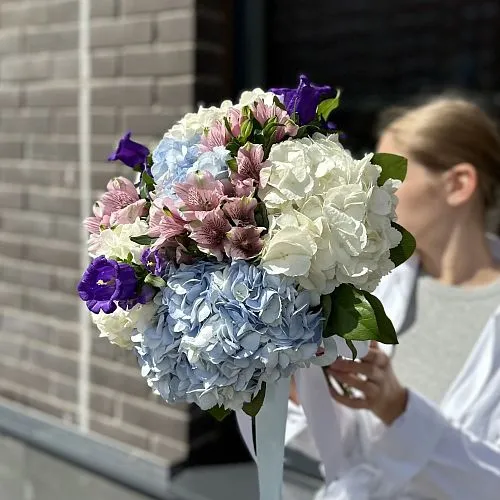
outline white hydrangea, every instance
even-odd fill
[[[129,310],[125,310],[118,307],[112,314],[107,314],[101,311],[98,314],[92,313],[92,320],[100,332],[99,336],[108,338],[109,342],[125,349],[132,349],[134,344],[132,337],[139,330],[143,329],[146,324],[150,322],[155,312],[156,308],[155,304],[153,302],[146,304],[138,304]]]
[[[266,105],[272,105],[274,100],[275,94],[271,92],[266,92],[260,88],[256,88],[250,91],[244,91],[241,95],[238,104],[234,107],[241,108],[248,105],[250,105],[258,99],[262,99]]]
[[[297,277],[299,284],[308,289],[323,294],[331,293],[339,283],[350,283],[361,289],[373,291],[383,276],[395,267],[390,259],[390,249],[398,245],[401,239],[400,233],[390,226],[395,217],[397,199],[394,193],[398,186],[398,181],[388,180],[381,188],[376,184],[382,168],[370,163],[372,154],[359,161],[354,159],[340,144],[336,135],[327,137],[316,133],[312,139],[308,138],[276,144],[271,149],[268,164],[261,171],[262,187],[258,194],[271,212],[271,225],[262,260],[264,268],[271,273]],[[273,217],[273,212],[281,215]]]
[[[232,102],[228,100],[222,102],[220,107],[213,106],[208,108],[201,106],[196,113],[188,113],[180,120],[168,131],[165,133],[165,137],[171,137],[180,140],[190,140],[195,136],[203,133],[205,128],[210,128],[217,120],[221,120],[227,113],[228,109],[232,106]]]
[[[130,253],[135,264],[141,264],[141,256],[146,246],[134,242],[129,238],[146,234],[149,228],[147,223],[138,217],[133,224],[122,224],[115,227],[106,229],[97,234],[91,234],[88,241],[89,255],[94,258],[100,255],[104,255],[107,259],[118,259],[127,260]]]
[[[266,92],[259,88],[249,91],[244,91],[241,95],[239,102],[235,105],[229,100],[223,101],[219,107],[212,106],[207,108],[200,106],[196,113],[188,113],[169,130],[165,133],[165,137],[170,137],[179,140],[189,140],[195,136],[203,133],[206,128],[210,128],[215,122],[223,119],[228,113],[229,108],[233,107],[240,109],[246,105],[250,105],[258,99],[263,99],[266,104],[272,105],[275,95],[271,92]]]

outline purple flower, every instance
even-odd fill
[[[139,166],[145,167],[147,158],[150,152],[147,147],[131,140],[131,133],[129,130],[120,140],[117,149],[113,154],[109,156],[108,161],[114,161],[119,160],[126,165],[132,168]]]
[[[159,250],[152,250],[148,247],[143,253],[141,257],[141,261],[146,268],[147,268],[149,272],[157,276],[161,277],[164,275],[167,265],[167,261],[163,253]]]
[[[300,75],[299,85],[296,89],[284,88],[272,88],[270,91],[283,98],[283,102],[289,114],[297,113],[300,124],[306,124],[314,120],[317,106],[320,102],[323,96],[331,92],[331,87],[326,85],[324,86],[319,86],[311,82],[308,77],[304,75]]]
[[[116,302],[122,302],[137,299],[137,280],[133,268],[127,264],[118,262],[114,260],[109,260],[103,256],[99,256],[92,261],[85,272],[77,287],[80,298],[85,301],[89,310],[97,314],[101,310],[107,314],[112,313],[117,307]]]
[[[118,301],[118,306],[125,310],[131,309],[133,307],[137,304],[145,304],[151,301],[154,297],[156,290],[151,286],[146,284],[142,286],[139,292],[134,295],[133,297],[126,300]]]

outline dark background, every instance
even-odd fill
[[[251,12],[243,12],[246,34],[241,34],[241,26],[237,24],[236,65],[235,94],[252,80],[265,86],[294,86],[300,73],[305,73],[315,82],[343,88],[342,104],[334,119],[347,133],[350,146],[356,151],[372,149],[373,145],[373,129],[376,116],[384,107],[451,90],[466,94],[479,101],[492,112],[496,113],[495,97],[500,86],[500,0],[347,0],[269,0],[265,2],[252,2]],[[240,57],[244,46],[248,55],[245,60],[258,61],[256,53],[261,52],[260,61],[265,71],[249,67]]]

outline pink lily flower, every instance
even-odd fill
[[[227,237],[224,243],[224,249],[229,258],[236,259],[249,259],[258,255],[262,249],[263,245],[263,242],[259,235],[265,229],[253,226],[249,226],[247,227],[234,227],[227,233]]]
[[[243,180],[237,180],[235,183],[235,195],[238,197],[250,197],[254,195],[256,187],[255,183],[253,179],[247,179]]]
[[[248,179],[253,179],[258,185],[260,181],[260,171],[265,164],[264,161],[264,151],[262,145],[257,145],[249,143],[239,149],[236,159],[237,167],[237,172],[232,173],[232,178],[235,180],[239,180],[244,181]]]
[[[255,198],[245,197],[229,199],[223,206],[223,210],[228,217],[238,226],[246,226],[255,225],[254,211],[257,205],[257,201]]]
[[[176,193],[184,204],[183,211],[187,220],[192,220],[203,217],[203,213],[211,211],[218,207],[225,195],[224,185],[220,181],[216,180],[210,172],[204,171],[188,174],[186,182],[175,184],[174,187]]]
[[[186,233],[186,220],[183,218],[175,205],[174,201],[167,197],[160,199],[156,199],[153,203],[150,210],[150,215],[148,236],[158,238],[152,245],[152,249],[156,249],[166,244],[176,246],[175,237]]]
[[[207,133],[203,135],[201,140],[201,144],[203,151],[209,151],[213,150],[216,146],[226,146],[229,141],[231,140],[231,136],[226,128],[225,124],[220,121],[216,121],[208,131]]]
[[[130,224],[134,223],[137,218],[145,215],[147,211],[146,206],[147,200],[141,199],[122,209],[113,212],[109,218],[109,225],[114,226],[120,224]]]
[[[276,142],[281,141],[286,134],[293,138],[297,133],[299,127],[290,118],[290,117],[286,111],[274,104],[270,105],[265,104],[262,99],[257,99],[252,108],[253,114],[255,118],[263,127],[267,121],[272,118],[277,118],[277,123],[281,125],[276,130]]]
[[[104,193],[99,201],[94,204],[93,210],[94,216],[85,219],[84,225],[90,233],[97,234],[103,229],[117,223],[127,224],[132,223],[139,217],[146,215],[146,204],[142,202],[133,183],[125,177],[117,177],[109,181],[107,185],[107,192]],[[133,208],[128,209],[131,205]]]
[[[191,231],[190,237],[197,243],[202,251],[206,251],[214,255],[220,261],[223,257],[224,243],[226,239],[226,234],[231,230],[231,226],[222,209],[218,206],[217,208],[205,214],[202,220],[193,221],[188,227]]]
[[[247,118],[243,115],[239,109],[235,108],[230,108],[228,111],[228,119],[230,123],[232,135],[238,137],[241,133],[241,127],[243,123]]]

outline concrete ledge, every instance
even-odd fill
[[[79,433],[75,427],[61,425],[59,420],[51,418],[40,412],[0,399],[0,433],[14,438],[40,450],[72,463],[84,469],[126,486],[143,494],[149,495],[153,498],[164,500],[183,500],[183,498],[171,494],[170,470],[168,464],[141,456],[137,456],[137,450],[133,449],[99,436],[98,440],[90,434],[86,435]]]

